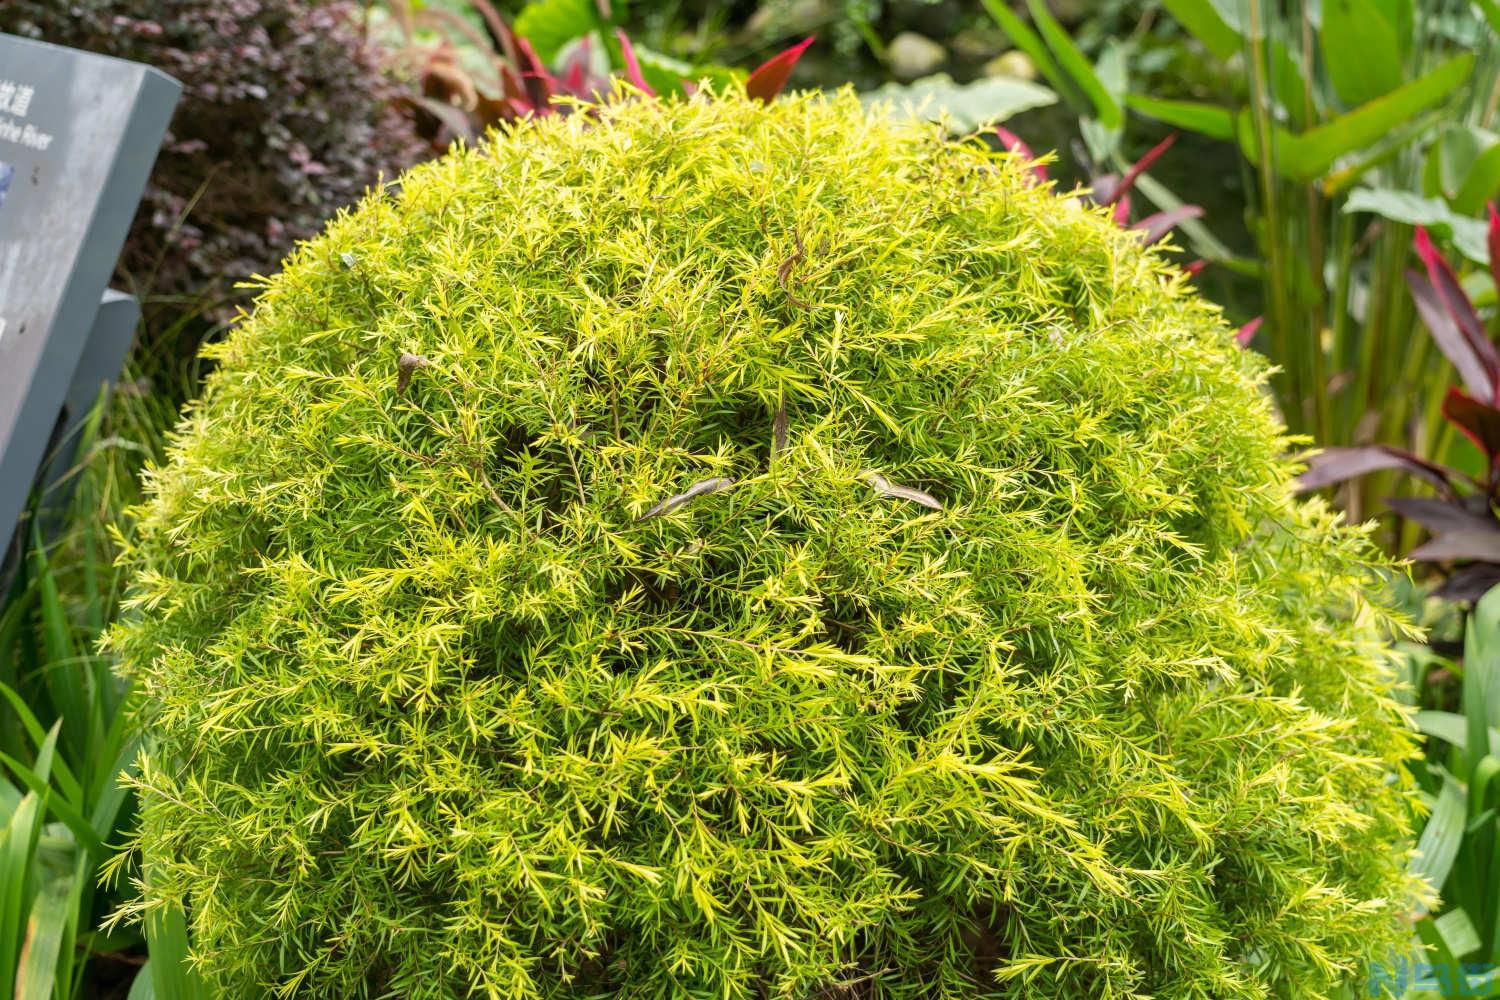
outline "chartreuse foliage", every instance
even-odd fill
[[[185,902],[204,971],[229,996],[572,998],[1319,997],[1361,980],[1366,959],[1406,945],[1409,728],[1391,695],[1383,636],[1394,623],[1367,599],[1369,548],[1321,505],[1292,499],[1284,438],[1261,391],[1264,369],[1178,275],[1100,213],[1031,186],[1020,162],[923,126],[867,117],[851,94],[761,104],[736,93],[684,102],[636,101],[516,125],[487,144],[418,168],[301,248],[214,357],[220,366],[151,483],[131,551],[132,609],[111,640],[150,700],[139,849],[146,907]]]

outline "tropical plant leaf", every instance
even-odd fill
[[[1243,44],[1240,32],[1223,18],[1214,5],[1206,0],[1163,0],[1163,5],[1189,33],[1196,37],[1218,59],[1227,60],[1239,53]]]
[[[1491,277],[1496,290],[1500,293],[1500,213],[1492,202],[1487,207],[1488,218],[1487,235],[1487,247],[1489,251]]]
[[[58,984],[57,977],[59,954],[75,901],[71,876],[47,879],[36,895],[28,921],[15,986],[15,1000],[51,1000],[57,987],[61,985],[64,991],[71,989],[71,984]]]
[[[1129,95],[1126,99],[1127,106],[1140,113],[1172,126],[1223,141],[1233,141],[1237,133],[1234,114],[1227,109],[1206,103],[1152,98],[1141,95]]]
[[[768,103],[776,98],[784,89],[796,64],[806,50],[814,41],[814,37],[808,37],[800,43],[785,50],[763,63],[750,73],[746,81],[746,91],[749,96]]]
[[[201,978],[191,966],[189,956],[190,952],[185,918],[180,908],[173,907],[168,910],[151,914],[145,920],[145,935],[149,952],[154,994],[166,1000],[212,1000],[211,995]]]
[[[1401,497],[1386,498],[1386,504],[1399,515],[1415,522],[1434,534],[1464,531],[1481,531],[1500,527],[1494,519],[1471,511],[1461,503],[1440,499]]]
[[[887,107],[895,116],[944,122],[952,134],[967,134],[1007,119],[1024,111],[1056,104],[1057,96],[1053,91],[1028,81],[1005,77],[992,78],[961,85],[945,74],[936,74],[905,85],[890,83],[860,96],[866,106]]]
[[[1037,162],[1037,158],[1030,147],[1021,138],[1002,126],[996,125],[995,132],[1002,145],[1007,151],[1020,157],[1029,162],[1029,168],[1033,175],[1039,182],[1044,183],[1048,180],[1048,171],[1045,164]]]
[[[1444,306],[1436,290],[1428,279],[1412,270],[1407,270],[1406,277],[1418,314],[1440,350],[1454,366],[1471,394],[1477,398],[1494,398],[1497,370],[1494,360],[1480,348],[1476,349],[1474,342],[1464,333]]]
[[[601,16],[595,0],[531,0],[517,15],[514,22],[514,33],[530,43],[542,63],[550,65],[565,45],[594,31],[611,27]]]
[[[1444,309],[1453,320],[1489,373],[1491,386],[1500,386],[1500,357],[1491,341],[1484,326],[1452,267],[1437,250],[1425,229],[1418,226],[1414,236],[1414,247],[1427,268],[1429,281]],[[1481,394],[1483,398],[1494,399],[1492,394]]]
[[[656,92],[646,80],[642,73],[640,64],[630,40],[623,29],[616,29],[615,34],[620,47],[625,68],[625,75],[629,83],[647,96],[656,97]]]
[[[1430,710],[1421,710],[1414,713],[1413,720],[1418,730],[1424,734],[1447,742],[1461,751],[1467,752],[1467,740],[1468,736],[1467,721],[1464,716],[1453,712]],[[1500,730],[1491,726],[1488,736],[1489,753],[1500,754]]]
[[[1303,492],[1319,489],[1380,470],[1402,470],[1439,486],[1451,495],[1452,483],[1449,471],[1416,455],[1389,446],[1366,446],[1327,448],[1309,458],[1307,470],[1297,480],[1298,489]]]
[[[1326,72],[1336,94],[1347,105],[1359,105],[1378,98],[1400,86],[1404,75],[1400,41],[1396,25],[1387,20],[1387,11],[1375,0],[1323,0],[1320,42]]]
[[[1309,182],[1324,174],[1341,157],[1369,146],[1386,136],[1412,117],[1441,103],[1468,81],[1474,62],[1474,55],[1466,53],[1450,59],[1431,71],[1385,95],[1300,134],[1277,128],[1273,142],[1272,165],[1277,172],[1295,181]],[[1248,117],[1241,117],[1239,123],[1240,141],[1248,156],[1258,160],[1258,144]]]
[[[1441,535],[1413,549],[1410,554],[1410,558],[1423,561],[1442,562],[1457,560],[1500,563],[1500,529],[1492,528],[1484,531],[1462,531]]]
[[[1435,806],[1424,827],[1409,866],[1411,873],[1423,879],[1436,891],[1444,885],[1462,844],[1466,819],[1466,799],[1462,786],[1450,775],[1443,771],[1443,786]]]
[[[1500,583],[1500,565],[1484,563],[1477,563],[1453,570],[1433,592],[1434,596],[1450,601],[1473,602],[1479,599]]]
[[[1442,415],[1460,429],[1485,455],[1491,467],[1500,457],[1500,411],[1488,404],[1475,399],[1454,388],[1449,388],[1441,405]]]
[[[1009,7],[1008,0],[981,0],[983,5],[1015,47],[1024,53],[1042,76],[1055,90],[1068,98],[1069,103],[1078,106],[1080,111],[1085,102],[1065,75],[1040,37],[1017,15]]]
[[[1388,188],[1359,187],[1351,191],[1342,210],[1348,213],[1366,212],[1402,224],[1427,227],[1450,239],[1455,247],[1471,261],[1485,265],[1490,260],[1484,223],[1459,215],[1440,199],[1424,197],[1413,192]]]
[[[1201,218],[1205,211],[1198,205],[1184,205],[1175,209],[1152,214],[1141,219],[1132,228],[1140,232],[1143,244],[1149,246],[1153,245],[1161,240],[1177,226],[1188,219]]]

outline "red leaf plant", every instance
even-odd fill
[[[1500,435],[1500,352],[1451,265],[1439,253],[1425,229],[1417,228],[1413,245],[1426,273],[1408,269],[1406,276],[1418,313],[1436,345],[1455,368],[1464,387],[1449,387],[1441,405],[1441,415],[1475,445],[1484,458],[1484,471],[1476,477],[1396,448],[1377,446],[1327,448],[1312,457],[1298,487],[1308,492],[1381,470],[1399,470],[1434,485],[1438,495],[1430,499],[1394,498],[1386,501],[1394,511],[1426,528],[1432,538],[1409,553],[1413,559],[1449,564],[1451,572],[1436,593],[1452,600],[1475,601],[1500,580]],[[1492,280],[1500,291],[1500,213],[1490,204],[1488,237]]]
[[[494,125],[530,116],[572,113],[578,102],[597,102],[611,95],[613,72],[600,72],[595,59],[597,39],[587,35],[565,49],[553,66],[546,63],[527,39],[518,35],[489,0],[468,0],[486,28],[482,33],[448,10],[395,3],[391,7],[409,42],[405,61],[414,67],[420,93],[404,99],[422,134],[439,151],[455,138],[472,139]],[[749,96],[769,103],[785,89],[793,68],[814,39],[809,38],[766,61],[747,76],[746,89]],[[623,30],[615,29],[614,42],[619,51],[607,53],[619,63],[618,73],[644,98],[657,97],[657,91],[648,80],[638,53]],[[494,70],[493,80],[481,81],[460,65],[451,36],[460,34],[469,48],[485,51]],[[418,28],[439,34],[439,43],[416,42]],[[681,90],[690,95],[697,87],[691,80],[681,80]]]

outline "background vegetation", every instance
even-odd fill
[[[1491,239],[1484,209],[1500,188],[1498,9],[1492,0],[1109,0],[1078,4],[1034,0],[801,0],[668,2],[389,0],[379,3],[165,0],[11,0],[0,7],[0,29],[157,63],[189,87],[117,277],[147,304],[133,368],[80,449],[65,490],[38,499],[38,516],[8,558],[0,623],[0,830],[0,992],[45,996],[193,995],[178,918],[133,932],[100,930],[100,918],[134,893],[127,881],[96,887],[94,874],[133,823],[133,802],[114,779],[131,755],[122,713],[132,700],[94,640],[116,615],[112,556],[136,478],[202,375],[197,345],[223,336],[250,275],[273,271],[285,251],[375,180],[498,121],[547,106],[534,89],[542,74],[553,92],[587,92],[611,73],[630,73],[627,44],[643,82],[664,93],[701,76],[743,72],[811,34],[817,38],[791,69],[791,87],[855,87],[890,99],[927,98],[965,131],[1003,121],[1012,138],[1046,153],[1053,184],[1089,184],[1125,225],[1175,233],[1170,252],[1280,371],[1273,385],[1281,414],[1307,444],[1357,449],[1317,481],[1353,519],[1373,517],[1390,552],[1422,557],[1408,603],[1434,629],[1431,644],[1410,648],[1412,697],[1429,744],[1421,873],[1446,892],[1441,906],[1412,924],[1424,957],[1481,964],[1500,961],[1493,900],[1500,897],[1493,774],[1499,712],[1484,652],[1493,618],[1470,610],[1500,575],[1494,511],[1500,434],[1474,370],[1497,328]],[[1178,140],[1137,173],[1129,169],[1174,130]],[[1459,995],[1457,986],[1404,984],[1415,995]],[[1439,586],[1455,604],[1427,598]]]

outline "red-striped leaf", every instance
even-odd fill
[[[1118,201],[1131,190],[1136,180],[1175,143],[1178,134],[1172,133],[1136,161],[1110,193],[1104,203],[1112,204]]]
[[[1048,173],[1045,166],[1036,162],[1036,158],[1030,147],[1018,136],[1001,126],[995,126],[995,133],[1006,150],[1026,160],[1030,165],[1029,169],[1038,181],[1044,183],[1048,180]]]
[[[1472,511],[1459,502],[1441,499],[1400,497],[1386,499],[1387,505],[1401,516],[1417,523],[1435,535],[1467,531],[1480,531],[1500,528],[1493,518]]]
[[[756,68],[747,78],[746,89],[748,96],[768,103],[775,99],[785,88],[793,68],[807,48],[814,42],[815,38],[810,36],[800,43],[778,54]]]
[[[1386,446],[1327,448],[1308,459],[1308,469],[1298,478],[1297,488],[1305,493],[1381,470],[1401,470],[1437,485],[1449,495],[1454,495],[1450,471],[1411,453]]]
[[[1453,269],[1437,250],[1425,228],[1418,226],[1414,239],[1415,249],[1426,267],[1431,285],[1444,309],[1452,319],[1476,356],[1484,365],[1491,391],[1479,393],[1481,398],[1494,401],[1493,388],[1500,383],[1500,359],[1468,297],[1464,292]]]
[[[1488,404],[1475,399],[1455,388],[1450,388],[1443,401],[1441,409],[1443,416],[1460,429],[1486,456],[1492,466],[1500,456],[1500,411]]]
[[[624,31],[617,28],[616,35],[621,48],[627,79],[632,85],[647,96],[655,97],[656,93],[643,76],[639,62],[633,47]]]
[[[1496,385],[1495,368],[1465,335],[1445,308],[1437,291],[1429,281],[1414,271],[1408,269],[1406,276],[1418,312],[1437,346],[1454,366],[1471,394],[1479,398],[1493,399]],[[1490,356],[1495,355],[1491,347]]]
[[[1490,258],[1490,267],[1493,280],[1498,292],[1500,290],[1500,214],[1497,210],[1494,201],[1487,204],[1489,220],[1487,241]]]
[[[1238,343],[1242,346],[1248,346],[1251,341],[1260,328],[1264,320],[1264,316],[1259,316],[1249,321],[1245,324],[1236,332],[1235,337]]]
[[[1150,246],[1160,241],[1174,228],[1187,219],[1200,218],[1205,214],[1203,209],[1196,205],[1183,205],[1176,208],[1152,214],[1140,220],[1132,228],[1142,233],[1141,239],[1144,245]]]
[[[1442,535],[1419,546],[1409,554],[1412,559],[1428,561],[1440,561],[1463,560],[1469,561],[1500,562],[1500,529],[1493,528],[1487,531],[1465,531]]]

